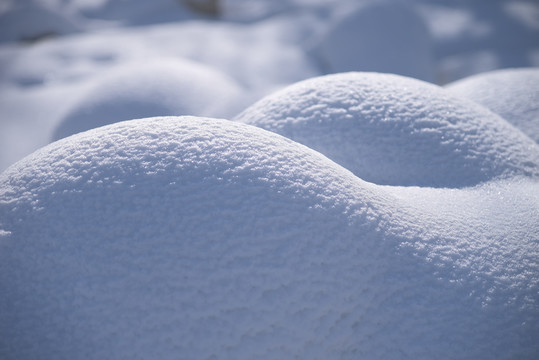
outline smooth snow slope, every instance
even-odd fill
[[[53,138],[55,140],[86,130],[120,121],[147,117],[177,115],[188,115],[222,117],[228,117],[237,114],[245,92],[236,81],[217,70],[199,63],[178,59],[161,59],[121,66],[108,71],[99,78],[83,99],[73,106],[63,118],[54,133]]]
[[[472,102],[454,96],[438,86],[410,78],[388,74],[352,72],[313,78],[292,85],[262,99],[238,115],[235,120],[254,125],[273,131],[319,151],[365,180],[379,184],[396,185],[413,185],[437,187],[457,187],[474,185],[489,180],[518,174],[537,177],[539,173],[539,146],[501,118]]]
[[[365,182],[319,153],[264,129],[224,120],[185,117],[144,119],[118,123],[71,136],[51,144],[10,167],[0,177],[0,358],[11,359],[225,358],[380,359],[532,359],[539,351],[535,336],[539,330],[537,222],[539,195],[537,179],[516,177],[465,190],[381,186]]]
[[[467,98],[484,106],[498,114],[537,142],[539,142],[539,68],[521,68],[519,69],[507,69],[488,72],[465,78],[447,85],[446,89],[453,94]]]

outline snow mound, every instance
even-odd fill
[[[446,89],[453,94],[472,100],[486,107],[499,115],[518,128],[535,141],[539,143],[539,68],[521,68],[517,69],[508,69],[493,71],[472,76],[446,85]]]
[[[154,116],[187,115],[222,117],[228,117],[236,114],[241,104],[243,90],[236,81],[215,69],[201,64],[182,59],[168,60],[160,59],[144,63],[127,64],[115,68],[102,76],[81,101],[73,106],[57,127],[52,138],[56,140],[86,130],[120,121]]]
[[[179,353],[184,358],[290,358],[321,359],[362,357],[372,359],[432,358],[485,359],[532,358],[539,350],[535,336],[539,326],[537,245],[539,197],[538,181],[514,178],[464,190],[389,187],[370,184],[311,149],[263,129],[224,120],[184,117],[134,120],[94,129],[50,144],[0,173],[0,321],[1,355],[7,359],[47,358],[62,359],[145,358],[176,359]]]
[[[430,35],[426,25],[421,17],[410,4],[386,1],[379,2],[366,2],[344,17],[336,20],[334,24],[320,42],[316,50],[326,71],[331,73],[351,71],[370,71],[394,73],[429,81],[434,79],[434,67]]]
[[[437,187],[458,187],[475,185],[492,179],[520,175],[537,177],[539,173],[539,146],[498,116],[472,102],[454,96],[440,87],[417,80],[389,74],[365,73],[344,73],[315,78],[294,84],[261,100],[239,114],[235,120],[271,130],[319,151],[363,179],[377,184],[396,185],[413,185]]]
[[[287,139],[261,129],[227,121],[187,118],[156,118],[115,124],[72,136],[49,145],[4,172],[0,181],[0,227],[3,231],[0,274],[3,292],[0,308],[0,334],[13,358],[34,358],[45,355],[58,359],[79,358],[177,358],[178,354],[188,358],[260,358],[296,354],[308,349],[306,341],[321,342],[337,319],[320,317],[329,309],[316,310],[317,304],[328,306],[334,290],[345,289],[340,281],[331,286],[329,273],[321,278],[317,269],[332,266],[331,253],[343,251],[339,234],[345,231],[354,211],[346,198],[355,190],[369,200],[371,191],[356,181],[353,175],[321,155]],[[335,242],[324,243],[336,235]],[[289,321],[290,316],[302,322]]]

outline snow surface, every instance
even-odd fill
[[[161,59],[148,62],[131,64],[103,73],[81,101],[73,106],[63,118],[53,134],[54,140],[82,131],[124,120],[165,115],[191,115],[221,117],[229,117],[237,113],[242,104],[243,90],[235,80],[212,68],[198,63],[178,59],[168,60]]]
[[[422,18],[409,4],[387,1],[363,3],[353,10],[346,13],[342,19],[336,19],[332,27],[322,39],[317,50],[326,73],[334,73],[357,70],[393,73],[430,81],[434,79],[434,68],[430,34]]]
[[[15,41],[32,42],[59,35],[77,32],[81,30],[79,26],[74,21],[41,3],[21,0],[14,2],[12,7],[9,7],[7,11],[0,12],[0,43],[11,42]]]
[[[349,70],[394,72],[443,84],[478,73],[502,68],[539,66],[539,40],[538,3],[532,0],[456,2],[452,0],[379,1],[370,0],[219,0],[219,14],[197,11],[184,0],[2,0],[0,8],[0,170],[48,143],[56,129],[74,107],[84,102],[86,95],[102,75],[138,63],[163,59],[191,60],[213,68],[238,82],[245,90],[241,103],[251,103],[278,89],[304,79],[346,69],[338,64],[355,67]],[[359,18],[365,21],[353,23]]]
[[[447,90],[455,94],[472,100],[490,109],[518,128],[535,141],[539,143],[539,68],[522,68],[520,69],[506,69],[483,73],[451,83],[445,86]]]
[[[537,126],[528,114],[535,111],[533,78],[539,63],[539,4],[534,0],[497,1],[411,0],[220,0],[214,14],[187,4],[204,0],[0,0],[0,359],[330,359],[539,359],[539,186]],[[472,94],[437,86],[473,75],[507,67],[524,69],[482,75]],[[237,122],[198,117],[166,117],[125,120],[167,114],[236,118]],[[475,96],[493,90],[496,104],[483,106]],[[387,71],[429,80],[432,84],[397,75],[364,73],[368,70]],[[108,123],[114,124],[78,133],[47,145],[52,139]],[[344,69],[364,72],[323,76]],[[502,73],[505,87],[495,86]]]
[[[92,130],[57,141],[10,167],[0,177],[0,281],[4,293],[0,300],[0,356],[9,359],[52,358],[56,359],[151,358],[286,358],[453,359],[532,358],[539,350],[535,335],[539,329],[537,241],[539,200],[537,179],[522,177],[494,181],[467,190],[380,186],[364,181],[316,151],[263,129],[225,120],[187,117],[171,117],[127,121]]]
[[[524,175],[536,178],[539,174],[539,146],[501,118],[476,104],[454,96],[438,86],[417,80],[396,75],[371,73],[343,73],[310,79],[295,84],[262,99],[237,116],[235,120],[258,126],[280,134],[317,150],[348,169],[361,178],[378,184],[395,185],[413,185],[437,187],[455,187],[470,186],[496,178],[517,175]]]

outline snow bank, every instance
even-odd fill
[[[523,68],[519,69],[507,69],[478,74],[447,85],[446,89],[453,94],[470,99],[484,106],[498,114],[537,142],[539,142],[539,68]]]
[[[469,101],[455,97],[440,87],[417,80],[389,74],[365,73],[345,73],[314,78],[294,84],[259,101],[237,116],[236,120],[271,130],[319,151],[365,180],[379,184],[398,185],[415,185],[437,187],[457,187],[474,185],[495,178],[516,175],[539,175],[539,148],[536,144],[495,114]]]
[[[367,183],[313,150],[263,129],[224,120],[185,117],[145,119],[118,123],[81,133],[51,144],[7,169],[0,177],[0,283],[4,292],[0,300],[0,355],[5,358],[101,359],[106,358],[217,358],[308,358],[430,359],[434,358],[483,359],[532,358],[539,350],[534,334],[539,330],[537,245],[539,197],[538,181],[527,178],[513,178],[466,190],[387,187]]]
[[[415,11],[412,5],[399,2],[383,1],[379,2],[366,2],[344,17],[336,20],[331,28],[321,41],[317,49],[321,61],[327,72],[332,73],[350,71],[372,71],[394,73],[429,81],[434,80],[434,66],[432,56],[430,34],[422,18]]]
[[[127,64],[104,73],[79,103],[73,105],[54,132],[53,139],[56,140],[82,131],[120,121],[154,116],[185,115],[228,117],[237,114],[242,103],[244,91],[236,81],[215,69],[193,62],[179,59],[169,60],[160,59],[143,63]]]

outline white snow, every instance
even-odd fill
[[[322,65],[326,72],[331,73],[350,71],[373,71],[399,74],[430,81],[434,80],[434,66],[430,35],[428,29],[420,15],[409,4],[387,1],[381,1],[362,4],[342,17],[335,20],[333,26],[322,39],[317,49]]]
[[[474,101],[490,109],[518,128],[535,141],[539,143],[539,68],[521,68],[519,69],[507,69],[483,73],[463,79],[447,85],[446,89],[454,94]]]
[[[365,180],[380,184],[397,185],[415,185],[437,187],[457,187],[474,185],[498,177],[518,175],[539,176],[539,147],[533,142],[501,118],[474,103],[455,97],[440,87],[414,79],[388,74],[366,73],[345,73],[315,78],[294,84],[259,101],[237,116],[235,120],[258,126],[273,131],[319,151]]]
[[[123,122],[79,134],[51,144],[9,168],[0,176],[1,262],[0,332],[8,358],[35,358],[45,354],[54,359],[91,358],[202,358],[357,358],[387,359],[470,358],[530,358],[538,349],[533,334],[539,330],[537,299],[537,246],[539,195],[536,179],[514,178],[464,190],[388,187],[367,183],[313,150],[262,129],[224,120],[170,117]]]
[[[75,104],[62,119],[53,136],[54,140],[82,131],[124,120],[165,115],[192,115],[222,117],[229,117],[237,113],[245,96],[244,91],[233,79],[210,67],[185,60],[174,59],[168,60],[161,59],[148,62],[125,65],[103,73],[79,103]]]
[[[536,79],[539,62],[539,6],[535,0],[496,1],[412,0],[0,0],[0,359],[430,359],[538,359],[539,349],[539,158]],[[212,11],[197,9],[194,2],[216,4]]]
[[[231,78],[245,88],[244,97],[239,103],[250,103],[280,87],[318,74],[308,57],[298,48],[280,39],[293,33],[291,25],[278,20],[269,20],[263,23],[254,25],[191,21],[129,29],[107,29],[40,43],[29,48],[7,47],[4,52],[0,51],[0,101],[1,136],[7,140],[0,142],[0,169],[4,169],[12,163],[49,142],[55,129],[70,110],[82,102],[90,101],[84,99],[88,90],[106,71],[112,77],[112,72],[131,67],[135,63],[167,61],[171,59],[195,61]],[[212,112],[211,116],[222,116]],[[33,104],[29,108],[23,104]],[[43,130],[36,131],[37,126]]]

